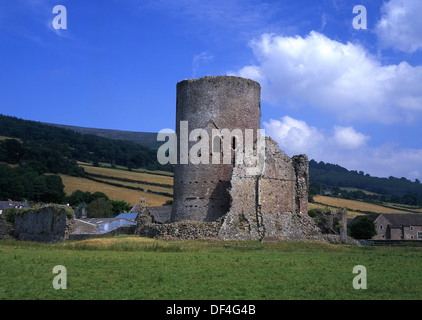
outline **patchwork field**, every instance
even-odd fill
[[[368,212],[379,213],[410,213],[397,206],[386,207],[379,205],[354,200],[342,199],[332,197],[324,196],[315,196],[314,199],[315,203],[309,203],[309,209],[318,208],[324,208],[326,207],[335,209],[336,208],[346,208],[348,212],[348,216],[351,217],[364,214]]]
[[[86,191],[93,193],[97,191],[102,192],[107,195],[110,199],[115,200],[123,200],[132,205],[138,202],[141,197],[147,199],[147,206],[160,206],[166,202],[167,200],[171,200],[171,197],[150,193],[144,191],[132,190],[124,188],[101,183],[78,177],[73,177],[64,175],[60,175],[65,186],[65,192],[69,195],[73,192],[77,190]]]
[[[116,167],[116,169],[109,167],[93,167],[92,165],[84,164],[80,163],[79,166],[83,168],[86,172],[100,175],[116,177],[118,178],[135,180],[149,182],[163,184],[173,185],[173,177],[172,173],[168,172],[158,171],[150,171],[138,169],[134,169],[131,171],[122,168]]]
[[[288,299],[325,300],[349,300],[394,299],[417,300],[422,298],[422,264],[420,248],[358,247],[309,243],[269,243],[249,242],[165,241],[126,236],[112,238],[54,244],[43,244],[0,240],[0,299],[98,300],[122,299],[137,300],[282,300]],[[353,286],[354,275],[353,270],[356,265],[365,266],[367,273],[367,290],[356,290]],[[67,273],[67,289],[55,290],[52,284],[56,275],[52,271],[56,265],[65,266]]]
[[[65,187],[65,191],[68,195],[77,190],[93,192],[99,191],[108,195],[110,199],[117,200],[124,200],[130,204],[134,204],[139,201],[139,198],[147,198],[147,206],[159,206],[172,199],[173,189],[173,175],[171,172],[157,171],[151,171],[143,169],[134,169],[130,171],[123,167],[111,168],[109,164],[101,164],[101,167],[95,167],[87,163],[78,163],[90,176],[93,180],[83,178],[61,175]],[[309,203],[309,209],[318,208],[346,208],[348,211],[348,216],[351,217],[368,213],[422,213],[422,208],[417,208],[409,206],[394,204],[390,204],[378,205],[354,200],[350,200],[318,195],[314,197],[315,203]]]

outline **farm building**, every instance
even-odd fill
[[[116,229],[123,226],[136,226],[136,221],[137,213],[123,213],[113,218],[95,218],[79,219],[75,219],[75,228],[73,233],[95,234],[102,233],[106,233]]]
[[[422,214],[372,214],[366,216],[371,218],[375,223],[377,235],[372,238],[372,240],[422,240]],[[356,221],[364,216],[357,216],[352,222]]]
[[[0,217],[5,210],[13,208],[16,208],[20,209],[25,208],[29,208],[30,206],[25,202],[4,201],[3,201],[0,201]]]

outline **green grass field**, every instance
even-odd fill
[[[403,248],[357,247],[311,243],[295,243],[291,242],[273,243],[246,242],[174,241],[170,242],[127,236],[112,238],[50,244],[30,243],[0,240],[0,299],[83,299],[106,300],[110,299],[163,300],[213,300],[217,299],[234,300],[338,299],[422,299],[422,250],[417,248]],[[352,271],[357,264],[367,267],[367,290],[355,290],[352,285],[355,275]],[[52,271],[57,264],[67,268],[67,290],[54,290],[52,283],[55,276]]]

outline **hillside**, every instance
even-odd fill
[[[120,130],[107,129],[103,129],[83,127],[66,125],[59,124],[43,123],[47,125],[70,130],[78,133],[95,135],[101,137],[114,140],[123,140],[130,141],[142,146],[147,147],[154,149],[159,148],[162,142],[157,141],[157,133],[143,132],[124,131]]]
[[[44,172],[58,173],[58,172],[67,174],[70,167],[74,167],[75,161],[90,162],[105,162],[114,165],[118,165],[125,166],[129,168],[144,168],[154,170],[163,170],[171,171],[171,166],[161,166],[157,160],[156,151],[148,147],[142,146],[132,141],[118,140],[110,139],[91,134],[81,134],[68,129],[60,128],[38,122],[20,119],[8,116],[0,115],[0,136],[20,139],[21,145],[18,151],[7,146],[0,150],[0,154],[4,158],[0,160],[12,164],[24,161],[36,162],[39,167],[47,167],[48,171],[44,168]],[[63,163],[67,163],[65,166],[67,171],[63,172]]]
[[[333,190],[333,194],[344,198],[374,201],[392,202],[402,204],[420,206],[422,205],[422,184],[417,179],[413,182],[403,177],[401,178],[392,177],[386,178],[373,177],[361,171],[354,170],[350,171],[338,165],[311,160],[309,163],[310,186],[310,192],[313,196],[319,194],[321,188],[329,188]]]
[[[64,203],[69,195],[75,190],[74,186],[79,184],[81,191],[94,192],[101,192],[106,186],[115,188],[104,193],[111,199],[128,201],[132,204],[142,196],[147,195],[151,198],[155,198],[154,204],[160,205],[170,198],[172,190],[162,189],[157,186],[146,188],[142,185],[138,186],[124,185],[123,181],[117,181],[111,177],[101,177],[90,175],[78,162],[91,163],[98,166],[100,162],[111,167],[132,170],[139,168],[143,170],[171,170],[171,166],[163,166],[158,163],[155,150],[142,146],[130,141],[114,140],[89,134],[82,134],[67,129],[55,127],[36,122],[0,115],[0,200],[22,200],[42,202]],[[132,191],[130,198],[126,197],[128,190]]]

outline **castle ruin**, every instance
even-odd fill
[[[136,233],[140,235],[165,238],[181,238],[185,239],[214,238],[222,240],[266,240],[270,241],[287,240],[322,240],[322,235],[314,220],[308,214],[308,190],[309,182],[307,155],[299,155],[291,158],[284,153],[272,139],[260,136],[261,107],[260,102],[261,89],[258,83],[249,79],[230,76],[206,77],[198,79],[186,80],[177,83],[176,124],[176,136],[182,140],[183,130],[190,132],[200,129],[210,138],[203,142],[204,149],[194,150],[206,163],[190,163],[186,154],[182,154],[184,148],[191,150],[204,136],[199,136],[195,139],[185,137],[184,145],[177,147],[177,162],[174,167],[174,195],[170,218],[166,223],[157,223],[148,213],[147,207],[139,217]],[[254,132],[252,139],[252,146],[255,156],[238,164],[237,160],[245,151],[248,146],[238,139],[240,135],[247,136],[247,130]],[[263,141],[263,158],[259,158],[259,145]],[[257,162],[261,161],[261,170],[249,170],[257,166]],[[229,147],[229,154],[224,155],[222,146]],[[215,162],[216,153],[220,153],[219,162]],[[237,135],[233,134],[237,129]]]

